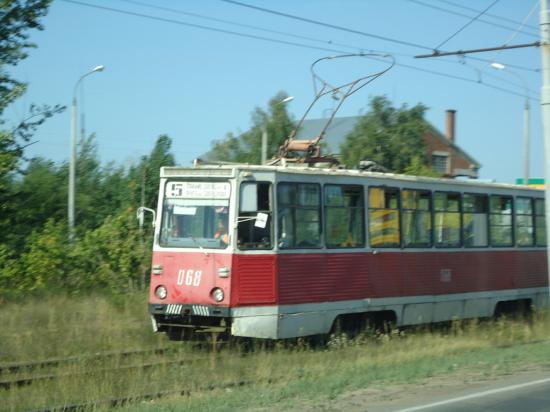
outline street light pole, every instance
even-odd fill
[[[73,243],[74,239],[75,211],[75,181],[76,159],[76,146],[77,124],[77,101],[76,97],[77,89],[81,81],[86,77],[96,72],[104,71],[104,66],[100,65],[94,68],[89,72],[81,76],[76,83],[73,90],[73,95],[71,109],[71,134],[70,147],[71,151],[69,167],[68,205],[68,238],[70,243]]]
[[[522,84],[525,93],[524,95],[525,99],[524,108],[524,117],[523,140],[524,144],[523,159],[523,183],[528,186],[529,178],[529,139],[530,117],[530,106],[529,89],[526,82],[524,78],[514,71],[507,69],[505,65],[497,62],[494,62],[490,65],[494,68],[498,70],[502,70],[506,69],[507,72],[515,76],[519,79]]]
[[[550,242],[547,241],[550,234],[550,13],[547,0],[541,0],[540,19],[541,47],[541,59],[542,63],[541,68],[542,77],[541,100],[541,113],[543,130],[545,173],[545,205],[547,249],[547,265],[548,287],[549,296],[547,302],[548,307],[550,304]]]
[[[261,164],[264,165],[267,163],[267,146],[268,142],[267,125],[267,116],[266,118],[262,124],[261,129]],[[294,98],[293,96],[289,96],[276,103],[275,104],[275,105],[284,104],[289,102],[293,100]]]

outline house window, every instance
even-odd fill
[[[436,153],[432,154],[432,169],[437,172],[444,174],[448,173],[448,155],[444,154],[434,154]]]

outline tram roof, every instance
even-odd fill
[[[479,187],[485,187],[493,189],[522,190],[539,192],[544,192],[544,189],[528,186],[509,183],[486,182],[475,179],[462,180],[449,178],[439,178],[409,175],[381,172],[364,171],[356,169],[347,169],[324,167],[309,167],[303,164],[288,163],[285,165],[264,165],[242,164],[235,163],[235,164],[203,164],[190,167],[168,166],[161,168],[161,178],[194,177],[235,177],[237,171],[268,172],[289,174],[301,174],[305,175],[355,177],[359,177],[379,179],[384,179],[395,181],[425,183],[434,183],[460,186]]]

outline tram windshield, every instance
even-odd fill
[[[229,199],[230,187],[229,183],[191,182],[169,182],[166,187],[165,195],[163,204],[162,221],[160,236],[160,245],[166,247],[201,248],[226,248],[230,241],[229,228]]]

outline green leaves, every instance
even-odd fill
[[[24,92],[25,88],[24,84],[10,77],[6,71],[5,66],[14,66],[27,57],[27,50],[36,46],[28,41],[29,36],[28,31],[32,29],[43,30],[39,20],[46,15],[51,0],[2,0],[0,3],[0,115],[3,113],[4,109]]]
[[[342,160],[348,167],[354,167],[362,160],[371,160],[395,173],[416,173],[433,175],[426,162],[426,149],[423,137],[428,127],[424,117],[427,108],[423,104],[418,104],[410,109],[405,105],[398,109],[394,108],[386,97],[378,96],[371,99],[370,104],[370,112],[365,115],[347,137],[341,148]]]
[[[141,202],[141,192],[144,196],[146,206],[156,208],[158,193],[160,167],[175,165],[174,155],[170,151],[172,141],[167,135],[163,135],[158,138],[150,154],[143,157],[138,165],[127,171],[114,165],[102,166],[99,160],[93,136],[82,142],[77,162],[76,216],[77,238],[74,245],[69,245],[66,223],[67,207],[67,164],[57,165],[53,162],[38,158],[32,159],[20,179],[10,179],[6,181],[6,202],[1,204],[0,225],[0,295],[15,297],[28,293],[39,294],[48,292],[85,293],[97,289],[113,294],[144,287],[150,264],[152,245],[152,232],[149,224],[141,232],[134,213]]]
[[[267,159],[269,159],[277,153],[279,148],[289,136],[294,127],[294,122],[289,115],[282,101],[289,96],[284,92],[280,92],[270,100],[267,112],[258,107],[255,108],[251,115],[251,121],[252,125],[250,130],[237,137],[230,133],[226,135],[225,139],[213,142],[212,148],[204,160],[257,164],[261,164],[261,150],[262,130],[265,128],[268,137],[267,146]]]

